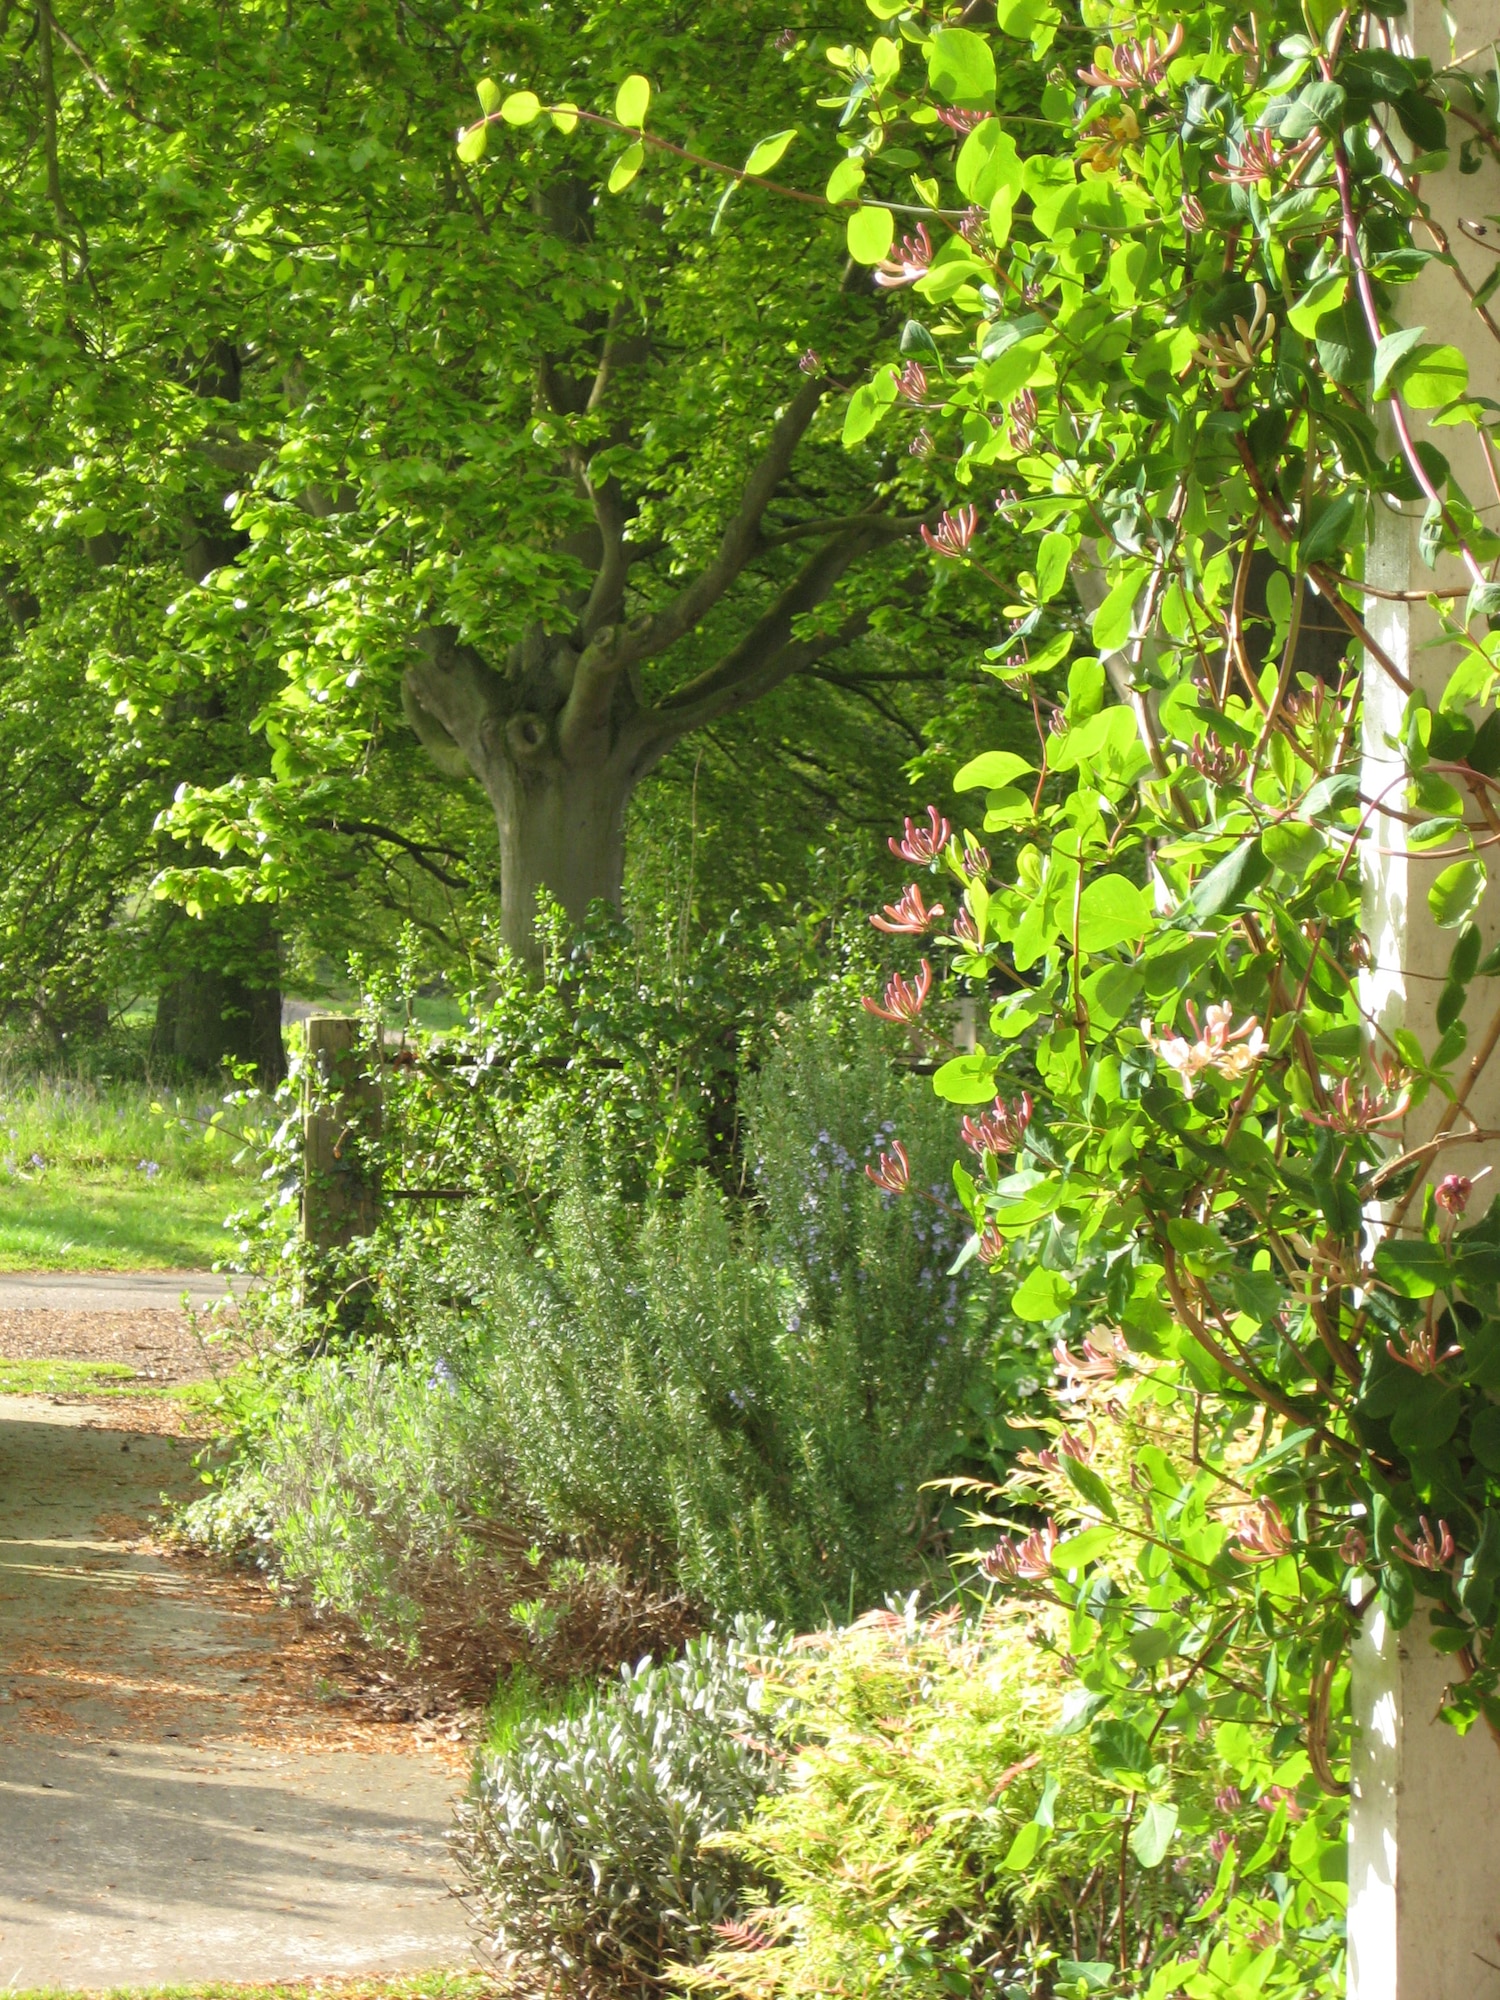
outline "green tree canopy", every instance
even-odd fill
[[[482,165],[458,158],[453,137],[479,75],[513,76],[607,113],[631,70],[649,63],[663,79],[652,125],[687,153],[717,157],[750,128],[789,131],[814,175],[839,157],[767,6],[720,6],[677,22],[650,8],[338,5],[311,15],[250,3],[220,14],[136,1],[11,16],[2,152],[12,162],[0,344],[8,443],[0,469],[0,532],[25,652],[90,676],[125,728],[149,740],[183,722],[232,718],[239,741],[227,760],[155,750],[178,791],[169,827],[186,845],[158,883],[197,911],[246,895],[315,906],[350,843],[429,885],[472,865],[476,777],[498,822],[506,942],[526,950],[536,888],[549,887],[576,916],[596,894],[619,899],[626,809],[636,784],[689,732],[717,725],[792,679],[809,679],[914,752],[923,716],[910,691],[975,648],[961,580],[931,621],[932,572],[914,532],[941,499],[942,471],[920,455],[842,449],[843,395],[900,323],[842,251],[840,218],[745,186],[712,228],[724,182],[682,157],[607,200],[597,132],[501,129]],[[817,783],[818,747],[796,739],[819,705],[791,701],[760,743]],[[457,805],[415,782],[419,738],[426,770],[460,782]]]

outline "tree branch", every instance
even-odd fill
[[[649,727],[669,727],[677,736],[741,703],[737,700],[725,703],[721,697],[732,695],[746,683],[759,680],[767,667],[790,647],[795,620],[818,607],[847,569],[881,539],[876,531],[863,528],[827,543],[810,557],[794,579],[726,656],[710,669],[671,693],[644,718]]]
[[[762,546],[770,547],[809,537],[825,537],[867,528],[878,530],[889,538],[900,538],[917,534],[924,524],[925,517],[894,517],[880,513],[872,512],[845,517],[837,517],[793,523],[780,528],[764,529],[759,538]]]
[[[611,710],[619,680],[626,663],[618,648],[618,629],[607,625],[597,634],[578,659],[566,703],[558,724],[558,741],[563,757],[571,761],[586,751],[590,738],[603,736],[608,729]]]
[[[725,529],[715,559],[661,612],[627,629],[626,644],[632,661],[661,653],[692,630],[728,589],[748,563],[758,545],[764,511],[788,471],[797,446],[811,422],[825,389],[821,377],[809,377],[798,389],[774,427],[768,449],[747,480],[739,508]]]

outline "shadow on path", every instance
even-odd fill
[[[457,1779],[398,1725],[351,1723],[335,1692],[284,1672],[297,1626],[259,1591],[152,1548],[142,1537],[160,1495],[193,1491],[192,1447],[181,1440],[108,1430],[111,1412],[0,1399],[0,1990],[455,1968],[469,1961],[464,1918],[445,1881],[443,1838]]]

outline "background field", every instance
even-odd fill
[[[0,1271],[57,1270],[96,1271],[207,1268],[233,1247],[223,1220],[252,1197],[256,1185],[250,1172],[235,1165],[236,1141],[209,1123],[219,1105],[207,1087],[192,1095],[157,1092],[145,1085],[0,1073]]]

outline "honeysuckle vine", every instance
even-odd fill
[[[1495,49],[1456,51],[1450,66],[1410,53],[1402,2],[1135,7],[1000,0],[992,28],[959,8],[870,0],[876,33],[857,47],[794,32],[786,58],[827,65],[846,154],[824,186],[830,250],[891,309],[891,356],[848,397],[845,444],[894,469],[908,452],[946,463],[962,496],[921,530],[938,571],[974,570],[998,586],[990,671],[1034,722],[1034,751],[976,749],[955,780],[968,830],[933,807],[889,843],[915,877],[874,921],[910,959],[868,1008],[909,1035],[940,1031],[939,1005],[964,987],[984,1003],[977,1046],[940,1066],[935,1087],[964,1112],[956,1185],[980,1256],[1020,1322],[1044,1326],[1058,1349],[1059,1414],[1045,1450],[1019,1436],[1012,1478],[978,1503],[977,1576],[1066,1612],[1079,1711],[1121,1804],[1110,1838],[1154,1866],[1194,1827],[1175,1816],[1172,1741],[1212,1730],[1231,1794],[1273,1801],[1273,1823],[1252,1851],[1230,1806],[1210,1836],[1225,1873],[1187,1949],[1134,1937],[1122,1896],[1110,1990],[1153,1995],[1328,1991],[1337,1979],[1347,1642],[1374,1604],[1398,1627],[1421,1605],[1434,1643],[1455,1662],[1445,1714],[1500,1734],[1500,1225],[1472,1156],[1491,1134],[1468,1107],[1500,1041],[1500,942],[1479,925],[1489,852],[1500,840],[1500,542],[1481,511],[1499,493],[1497,403],[1470,386],[1471,365],[1494,379],[1500,261],[1475,283],[1424,189],[1456,175],[1465,240],[1487,246],[1500,204]],[[1377,1015],[1361,883],[1392,852],[1431,859],[1428,917],[1452,945],[1430,1038]],[[1400,509],[1414,510],[1417,576],[1365,577],[1367,539]],[[1415,606],[1440,650],[1397,655],[1379,622],[1387,605]],[[1466,318],[1461,345],[1430,338],[1422,318],[1443,286]],[[737,188],[797,152],[784,132],[724,173]],[[1397,723],[1364,767],[1367,680]],[[906,1186],[898,1146],[872,1172],[894,1197]],[[637,173],[649,150],[637,130],[615,178]],[[1489,491],[1465,491],[1452,436]]]

